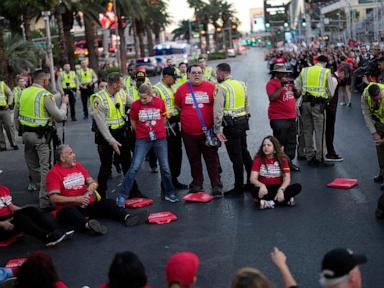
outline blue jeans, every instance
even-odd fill
[[[160,168],[161,172],[161,176],[165,191],[165,194],[174,193],[174,187],[172,181],[168,160],[167,141],[166,139],[157,140],[153,141],[142,139],[136,139],[135,146],[132,163],[125,177],[119,192],[119,195],[127,199],[129,191],[131,191],[136,175],[145,159],[145,156],[152,147],[159,161]]]

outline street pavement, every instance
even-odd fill
[[[201,264],[199,270],[197,287],[228,287],[235,272],[243,266],[253,266],[263,271],[277,286],[281,286],[280,276],[270,259],[270,252],[275,245],[286,253],[291,270],[301,287],[318,287],[319,272],[322,256],[329,250],[336,247],[348,247],[356,251],[366,253],[370,262],[361,267],[364,287],[381,287],[384,282],[384,222],[375,221],[374,212],[380,192],[379,186],[371,181],[378,169],[374,145],[366,128],[361,114],[358,95],[353,96],[352,108],[339,106],[336,127],[335,148],[345,160],[330,168],[320,169],[309,167],[303,162],[299,162],[303,172],[293,174],[293,182],[301,182],[304,191],[296,198],[297,205],[293,208],[278,208],[262,212],[253,205],[250,195],[236,199],[219,199],[207,204],[168,203],[160,200],[160,185],[159,174],[152,174],[147,163],[143,165],[137,180],[141,190],[156,202],[148,209],[152,212],[171,210],[180,218],[175,222],[165,225],[144,225],[127,229],[122,224],[106,220],[101,220],[109,227],[108,235],[97,237],[77,233],[72,240],[53,248],[45,248],[42,243],[27,236],[8,248],[0,248],[0,260],[28,255],[36,250],[44,250],[54,258],[61,279],[71,287],[86,285],[94,287],[107,280],[109,266],[115,253],[126,250],[136,252],[146,267],[149,283],[153,287],[165,287],[165,264],[168,257],[178,251],[187,250],[195,252],[200,256]],[[249,150],[254,156],[263,137],[271,133],[267,116],[268,100],[264,89],[269,77],[264,59],[264,51],[255,48],[244,55],[226,60],[232,65],[234,77],[247,83],[252,116],[250,120],[251,129],[248,134]],[[65,141],[73,147],[79,161],[96,177],[99,166],[99,162],[90,120],[66,123],[65,130]],[[15,204],[36,203],[37,197],[26,192],[27,171],[21,150],[0,153],[0,169],[5,170],[0,181],[12,189]],[[232,166],[223,146],[219,151],[223,169],[222,178],[225,190],[232,188],[233,178]],[[327,189],[326,184],[336,177],[358,178],[360,185],[350,190]],[[184,153],[181,182],[187,183],[191,181],[189,165]],[[114,170],[110,184],[110,198],[116,195],[114,191],[122,179]],[[81,101],[77,100],[78,119],[81,119]],[[209,180],[207,176],[205,189],[209,190]],[[62,132],[61,123],[58,128],[60,137]],[[209,62],[213,66],[221,61]],[[181,191],[181,197],[188,191]]]

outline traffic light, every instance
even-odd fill
[[[308,26],[307,25],[306,20],[305,18],[302,18],[301,22],[301,26],[304,27]]]
[[[220,33],[222,30],[223,29],[219,26],[217,27],[216,28],[216,32]]]
[[[199,25],[200,30],[207,30],[207,24],[205,23],[200,23],[200,27]]]
[[[287,28],[289,27],[289,24],[286,20],[284,23],[284,27]]]
[[[268,31],[270,27],[271,26],[269,22],[266,22],[265,25],[265,30]]]

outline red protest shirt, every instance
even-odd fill
[[[0,185],[0,218],[3,218],[4,216],[4,219],[13,215],[13,211],[11,207],[13,205],[12,202],[12,197],[10,191],[6,186]]]
[[[57,194],[68,197],[81,196],[87,193],[87,179],[91,178],[88,172],[81,164],[77,162],[75,166],[67,168],[63,167],[60,163],[55,164],[52,169],[48,173],[46,179],[46,187],[48,195]],[[65,206],[71,205],[74,206],[78,206],[82,205],[77,203],[72,204],[66,203],[68,204],[56,203],[56,211],[58,211]],[[94,195],[90,195],[89,200],[89,204],[95,202]]]
[[[135,121],[136,125],[136,139],[144,139],[149,140],[149,131],[154,131],[157,140],[166,138],[166,130],[164,120],[166,113],[166,108],[163,100],[157,97],[153,96],[151,102],[144,104],[139,100],[134,101],[131,106],[130,117],[131,120]]]
[[[181,85],[176,92],[175,99],[175,105],[181,109],[180,116],[181,127],[185,133],[193,135],[199,135],[203,134],[202,127],[198,114],[196,110],[192,96],[189,89],[188,83],[184,83],[186,84]],[[200,85],[196,86],[192,85],[193,90],[205,124],[207,128],[211,128],[213,125],[213,113],[214,93],[216,88],[215,84],[207,81],[203,81]]]
[[[296,104],[296,100],[294,96],[292,84],[286,84],[277,99],[273,100],[270,100],[268,111],[268,116],[270,120],[277,119],[294,119],[297,117]],[[277,90],[281,87],[281,82],[276,79],[271,79],[266,86],[267,95],[270,96]]]
[[[252,171],[259,172],[258,181],[266,185],[278,185],[283,183],[283,173],[290,173],[290,170],[287,158],[283,158],[282,164],[281,168],[278,161],[275,157],[268,159],[269,158],[263,159],[259,157],[261,156],[256,156],[253,162]]]

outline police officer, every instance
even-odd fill
[[[175,82],[172,87],[172,88],[175,92],[180,86],[188,81],[187,70],[187,64],[184,62],[180,62],[179,64],[178,73],[175,74],[177,74],[177,78]]]
[[[50,144],[55,134],[54,127],[54,122],[65,121],[67,112],[67,105],[69,101],[68,96],[62,96],[60,109],[56,106],[56,102],[53,95],[46,89],[49,86],[50,74],[38,69],[33,75],[33,84],[29,87],[23,90],[19,103],[16,103],[14,116],[16,127],[22,135],[23,142],[25,146],[24,155],[27,166],[29,170],[29,174],[34,185],[40,183],[39,203],[41,208],[50,208],[51,204],[46,193],[46,176],[50,167]]]
[[[207,60],[202,56],[201,55],[198,59],[198,65],[202,68],[203,72],[203,79],[207,81],[213,82],[217,82],[216,81],[214,73],[213,68],[209,66],[207,66]]]
[[[18,146],[16,145],[15,138],[15,134],[14,125],[12,121],[11,114],[11,108],[13,104],[13,94],[9,87],[5,83],[4,81],[0,81],[0,151],[6,151],[6,146],[5,137],[3,132],[3,128],[5,129],[9,142],[11,146],[14,150],[18,150]]]
[[[70,64],[65,64],[63,67],[64,71],[60,73],[58,84],[60,93],[64,96],[64,94],[69,96],[69,102],[71,118],[72,121],[77,121],[76,116],[75,106],[76,100],[76,92],[78,91],[79,87],[78,76],[77,78],[76,72],[71,70],[70,68]]]
[[[308,165],[318,167],[326,167],[333,166],[333,164],[324,162],[324,153],[326,149],[324,149],[325,125],[325,108],[329,101],[333,96],[336,88],[332,78],[331,71],[326,67],[328,60],[327,56],[322,55],[317,58],[318,62],[316,65],[302,69],[299,76],[295,81],[296,89],[301,92],[302,98],[301,112],[303,124],[303,129],[305,144],[305,152]],[[315,131],[315,138],[316,150],[314,149],[313,140],[313,134]]]
[[[242,195],[244,190],[244,167],[247,174],[248,183],[249,181],[252,165],[252,159],[247,148],[246,132],[249,128],[248,120],[249,116],[249,111],[247,95],[245,83],[232,79],[231,72],[231,66],[226,63],[221,63],[216,67],[216,72],[218,83],[218,89],[216,98],[214,104],[214,126],[215,132],[220,141],[225,143],[228,154],[233,166],[235,178],[234,188],[224,193],[225,196],[231,196]]]
[[[26,87],[27,82],[25,78],[21,76],[17,76],[16,81],[17,84],[16,85],[13,89],[12,92],[14,97],[13,102],[14,100],[14,105],[13,107],[19,102],[22,92]]]
[[[124,79],[124,88],[127,92],[128,90],[128,88],[135,85],[135,75],[136,73],[135,64],[131,63],[128,66],[128,74]]]
[[[175,82],[177,76],[173,67],[165,67],[162,72],[162,80],[153,86],[155,92],[157,96],[163,100],[165,104],[167,112],[167,121],[166,125],[167,135],[168,155],[168,159],[170,167],[172,177],[172,181],[175,189],[188,189],[188,185],[180,183],[177,178],[180,176],[182,160],[182,146],[181,135],[179,125],[180,122],[179,113],[175,106],[174,101],[174,91],[172,90],[172,86]]]
[[[97,76],[94,70],[90,68],[88,68],[88,64],[87,60],[83,60],[82,62],[81,60],[81,67],[78,71],[78,77],[80,84],[80,89],[81,97],[83,108],[84,119],[88,119],[88,100],[90,96],[94,93],[95,83],[97,83]]]
[[[123,86],[122,74],[115,72],[108,75],[107,83],[107,88],[92,95],[90,99],[92,108],[92,116],[94,121],[93,125],[93,129],[95,133],[95,138],[101,163],[98,175],[98,180],[99,186],[98,191],[103,198],[106,198],[107,182],[111,171],[114,152],[120,155],[121,164],[124,174],[127,172],[131,163],[131,156],[127,137],[126,122],[125,105],[119,92]],[[132,197],[141,197],[143,196],[138,189],[135,181],[134,187],[129,195]]]

